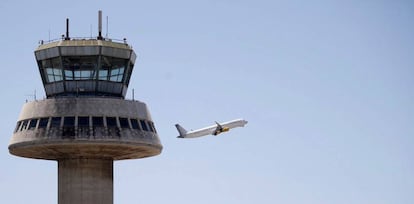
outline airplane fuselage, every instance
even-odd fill
[[[194,138],[203,136],[208,135],[215,135],[215,136],[221,133],[226,132],[233,128],[240,127],[244,127],[247,123],[247,121],[242,119],[238,119],[234,120],[222,123],[218,123],[215,125],[210,126],[196,130],[188,131],[188,132],[178,124],[176,125],[180,135],[178,138]]]

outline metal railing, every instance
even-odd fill
[[[46,40],[39,40],[39,44],[41,45],[56,42],[70,40],[76,41],[87,40],[99,40],[111,42],[122,43],[128,45],[127,43],[127,39],[126,38],[120,39],[111,38],[87,37],[72,37],[68,38],[64,35],[62,35],[61,38],[57,38],[45,41]]]

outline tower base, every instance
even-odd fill
[[[78,158],[76,159],[68,159],[58,160],[58,204],[113,204],[113,160],[97,159],[92,159]]]

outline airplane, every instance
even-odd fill
[[[178,124],[175,125],[180,135],[176,137],[178,138],[194,138],[208,135],[210,134],[216,136],[221,133],[226,132],[233,128],[239,127],[243,127],[249,122],[243,119],[237,119],[235,120],[234,120],[222,123],[214,122],[217,124],[208,127],[202,128],[201,129],[188,131]]]

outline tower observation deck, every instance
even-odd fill
[[[136,59],[136,54],[125,41],[117,42],[101,37],[101,31],[96,39],[70,39],[67,20],[67,34],[62,40],[46,43],[41,43],[35,51],[35,56],[46,94],[46,99],[33,101],[24,104],[9,145],[9,152],[14,155],[23,157],[58,161],[58,204],[65,204],[73,203],[82,204],[92,204],[96,203],[107,204],[113,204],[113,161],[118,160],[143,158],[161,154],[162,146],[149,111],[145,103],[134,100],[124,100]]]

